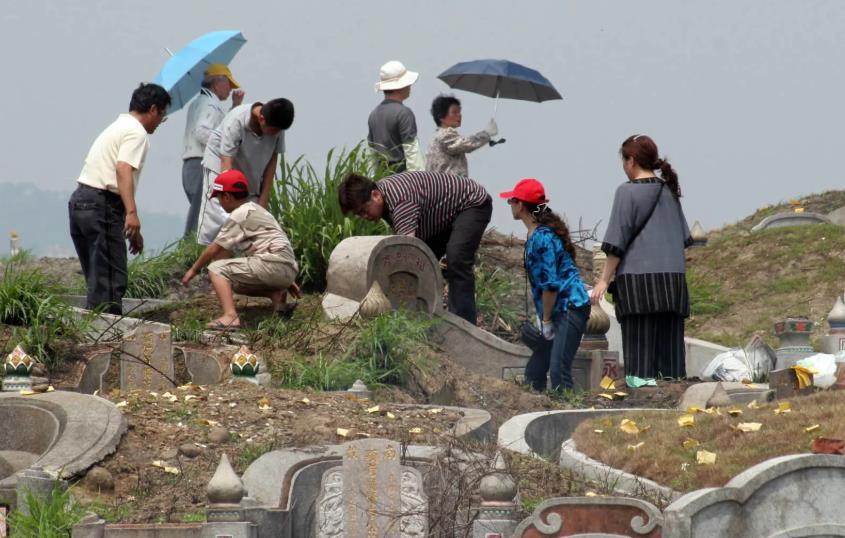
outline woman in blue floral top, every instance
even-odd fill
[[[522,220],[528,230],[528,238],[525,245],[525,267],[527,271],[538,318],[538,325],[547,344],[538,346],[533,353],[526,367],[525,376],[535,390],[541,391],[546,389],[546,374],[550,371],[552,390],[573,389],[572,364],[590,315],[590,299],[575,263],[575,250],[567,227],[560,217],[549,208],[543,185],[535,179],[523,179],[518,182],[512,191],[500,193],[500,197],[508,199],[514,220]]]

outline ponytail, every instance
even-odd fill
[[[576,259],[576,251],[567,226],[558,214],[552,211],[546,203],[538,204],[531,204],[523,201],[523,203],[539,225],[543,225],[549,227],[559,238],[563,244],[564,248],[570,255],[574,263]]]
[[[674,195],[676,199],[682,196],[679,184],[678,176],[677,174],[671,165],[667,160],[660,158],[655,164],[654,169],[659,170],[661,177]]]

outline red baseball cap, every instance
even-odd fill
[[[500,192],[500,197],[507,199],[513,198],[523,202],[534,204],[548,203],[548,200],[545,195],[544,185],[534,178],[526,178],[521,180],[517,183],[512,191],[504,192]]]
[[[249,192],[248,183],[244,175],[241,171],[235,169],[231,169],[221,173],[216,177],[212,186],[212,190],[209,199],[225,192],[234,193]]]

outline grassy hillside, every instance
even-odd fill
[[[845,288],[845,227],[830,225],[817,225],[780,228],[751,233],[750,228],[767,216],[789,208],[788,203],[759,210],[748,218],[713,233],[707,246],[688,249],[688,276],[693,314],[686,327],[689,335],[732,346],[743,346],[753,334],[759,333],[773,346],[778,341],[771,333],[772,323],[787,315],[808,317],[817,323],[814,337],[828,332],[826,317],[839,293]],[[804,198],[802,202],[807,211],[826,213],[845,204],[845,191],[833,191]]]

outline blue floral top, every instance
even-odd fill
[[[589,303],[589,297],[578,270],[571,256],[565,249],[561,240],[552,229],[546,226],[538,226],[526,242],[525,249],[525,264],[531,286],[534,301],[538,316],[541,318],[543,310],[542,297],[542,291],[557,291],[558,295],[553,310],[553,314],[566,311],[570,306],[574,308],[583,306]]]

